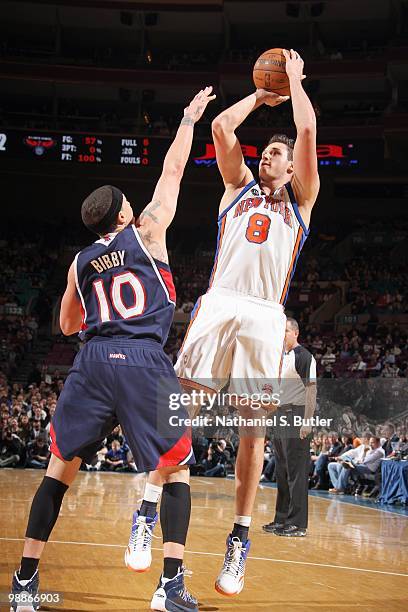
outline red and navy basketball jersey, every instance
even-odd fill
[[[137,230],[133,224],[120,232],[103,237],[77,254],[74,261],[74,266],[77,291],[82,304],[83,316],[80,338],[85,341],[95,336],[138,338],[151,338],[165,345],[174,314],[176,296],[171,272],[168,265],[153,258],[145,247]]]

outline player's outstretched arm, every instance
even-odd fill
[[[312,104],[302,86],[304,61],[295,50],[283,50],[286,60],[286,70],[289,79],[294,117],[297,133],[294,149],[294,171],[293,186],[304,221],[309,224],[312,207],[316,200],[320,186],[318,170],[316,143],[316,117]]]
[[[166,155],[164,160],[162,173],[157,183],[152,199],[140,216],[137,224],[142,237],[149,239],[160,240],[164,238],[166,229],[174,218],[181,181],[191,150],[193,138],[194,125],[201,118],[208,103],[216,97],[212,92],[211,86],[199,92],[184,110],[184,114],[174,139]]]
[[[61,330],[64,335],[71,335],[80,331],[82,322],[82,318],[81,305],[77,293],[75,280],[74,261],[69,268],[67,282],[67,286],[61,302],[60,315],[60,324]]]
[[[257,89],[256,91],[233,105],[222,112],[212,121],[212,132],[216,153],[217,163],[225,185],[226,189],[236,189],[242,187],[250,181],[254,177],[245,163],[240,144],[234,131],[240,126],[250,113],[263,104],[266,103],[271,106],[276,106],[289,99],[287,96],[280,96],[262,89]]]

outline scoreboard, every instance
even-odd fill
[[[89,166],[108,165],[127,167],[158,167],[162,166],[165,155],[171,143],[171,139],[147,136],[128,136],[70,132],[50,132],[38,130],[11,130],[5,129],[0,132],[0,160],[31,160],[39,163],[56,162],[66,166],[84,164]],[[383,141],[338,141],[318,144],[317,149],[319,167],[358,167],[377,166],[383,161]],[[203,140],[194,140],[189,165],[199,168],[216,167],[215,149],[213,143]],[[241,148],[247,165],[256,168],[259,163],[263,147],[262,143],[242,143]]]
[[[29,131],[5,130],[0,135],[0,158],[27,160],[41,160],[51,162],[60,162],[66,164],[86,164],[90,165],[105,164],[128,166],[147,166],[150,162],[150,137],[137,138],[132,136],[117,136],[75,133],[52,133],[33,130]]]

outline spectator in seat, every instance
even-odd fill
[[[311,462],[310,474],[312,475],[312,483],[313,481],[313,475],[315,472],[315,464],[320,454],[329,450],[330,446],[330,442],[326,434],[321,433],[314,437],[311,443],[311,448],[310,450],[311,454],[310,458]]]
[[[205,469],[203,476],[212,477],[226,477],[226,470],[225,465],[228,459],[226,451],[226,441],[222,439],[218,441],[213,441],[210,445],[207,452],[207,458],[202,462]]]
[[[24,409],[23,404],[22,402],[17,402],[17,401],[13,403],[12,410],[12,416],[18,418],[19,418],[22,413]]]
[[[9,428],[11,429],[12,433],[16,435],[21,439],[21,431],[18,420],[18,419],[14,417],[9,420]]]
[[[27,467],[38,469],[44,469],[47,467],[50,456],[50,452],[48,446],[48,439],[46,434],[40,434],[29,446],[27,450]]]
[[[336,356],[333,351],[333,348],[330,346],[328,346],[324,355],[322,356],[321,361],[321,365],[325,366],[334,364],[336,360]]]
[[[382,447],[384,451],[386,457],[390,455],[393,451],[392,444],[394,442],[398,442],[400,438],[396,435],[394,425],[390,422],[386,422],[383,426],[381,431],[382,437]]]
[[[359,372],[363,372],[366,370],[367,364],[363,359],[361,355],[357,354],[355,362],[349,367],[349,370]]]
[[[363,439],[363,443],[357,448],[348,451],[337,458],[336,462],[329,465],[329,473],[333,488],[328,490],[332,493],[343,494],[346,492],[350,478],[359,479],[367,479],[367,477],[373,478],[384,456],[384,451],[381,447],[380,438],[369,435],[364,433]],[[346,468],[345,463],[348,464]]]
[[[354,448],[353,439],[352,435],[346,433],[341,435],[341,442],[343,446],[342,453],[343,454],[350,450]]]
[[[28,417],[32,419],[34,421],[40,421],[42,429],[45,425],[47,420],[47,415],[46,411],[42,409],[40,405],[35,405],[32,409],[28,411]]]
[[[41,421],[35,420],[31,422],[30,442],[31,441],[33,441],[37,439],[40,434],[44,431],[41,427]]]
[[[23,457],[24,449],[22,442],[16,434],[13,434],[10,428],[3,429],[0,447],[0,467],[15,467],[20,464]]]
[[[351,469],[351,478],[355,480],[357,484],[356,495],[362,494],[365,497],[375,498],[379,494],[381,483],[381,474],[380,467],[382,459],[385,457],[384,451],[381,446],[381,441],[379,437],[374,436],[370,438],[369,444],[372,452],[370,453],[369,458],[361,465],[357,465],[355,469]],[[365,484],[368,480],[371,484]]]
[[[111,447],[106,454],[103,462],[100,468],[101,471],[115,471],[119,468],[123,468],[126,463],[126,453],[123,448],[119,440],[115,439],[111,443]]]
[[[20,431],[19,436],[22,441],[25,445],[27,445],[31,438],[31,425],[27,414],[23,413],[20,417]]]
[[[48,435],[50,435],[50,431],[52,419],[55,413],[56,408],[56,404],[54,401],[50,406],[49,410],[48,421],[44,431],[46,431]]]
[[[330,462],[335,460],[343,451],[343,445],[336,432],[329,432],[328,438],[330,445],[327,451],[322,451],[317,458],[315,465],[315,477],[317,477],[317,481],[313,489],[318,490],[328,490],[329,484],[328,466]]]

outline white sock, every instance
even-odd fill
[[[234,523],[249,528],[251,523],[251,516],[245,516],[235,515],[234,519]]]
[[[145,501],[157,504],[159,501],[162,493],[163,487],[147,483],[145,487],[145,489],[143,499]]]

